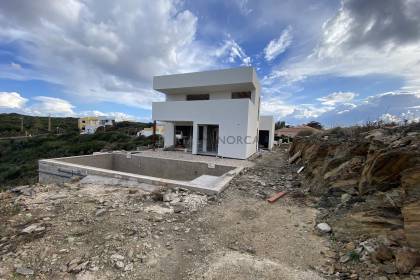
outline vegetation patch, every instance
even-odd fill
[[[60,127],[48,133],[48,118],[25,116],[17,114],[0,114],[0,191],[13,186],[37,183],[38,177],[38,160],[43,159],[90,154],[103,150],[135,150],[152,144],[152,139],[141,136],[137,137],[136,133],[145,127],[151,126],[152,124],[132,122],[122,122],[118,123],[114,126],[90,135],[81,135],[77,129],[77,118],[51,118],[52,128]],[[24,131],[33,137],[13,138],[10,137],[22,136],[21,125],[22,117],[24,121]],[[58,130],[61,134],[55,134]]]

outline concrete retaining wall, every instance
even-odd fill
[[[204,162],[200,162],[158,158],[149,157],[132,154],[128,155],[124,153],[106,153],[100,154],[43,160],[39,160],[39,183],[62,183],[68,181],[74,176],[81,176],[94,175],[121,179],[135,181],[155,185],[170,187],[184,187],[208,193],[217,193],[224,189],[227,183],[243,168],[239,167],[220,165],[210,165]],[[191,181],[203,175],[220,176],[218,183],[211,187],[201,187]]]
[[[107,154],[99,154],[73,157],[56,159],[58,161],[99,168],[154,177],[176,180],[189,181],[194,179],[202,175],[220,176],[235,168],[231,166],[216,165],[210,166],[206,163],[199,162],[183,161],[170,159],[147,157],[134,154],[127,157],[127,154],[119,153],[109,153]]]

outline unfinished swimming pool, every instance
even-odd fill
[[[96,153],[89,155],[39,160],[39,183],[62,183],[71,180],[74,176],[78,176],[82,177],[92,175],[139,182],[140,189],[145,183],[156,186],[171,187],[183,187],[209,193],[218,193],[223,190],[236,173],[243,169],[240,167],[232,166],[196,161],[192,161],[146,156],[134,153],[116,152],[108,153]]]

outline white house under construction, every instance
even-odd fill
[[[165,147],[179,147],[196,154],[216,155],[224,157],[245,159],[251,156],[261,147],[272,149],[274,137],[274,117],[260,117],[260,85],[255,71],[251,66],[239,68],[171,75],[157,76],[153,78],[153,89],[166,94],[166,102],[154,102],[152,106],[152,119],[164,123],[165,127],[164,133]]]

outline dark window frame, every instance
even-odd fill
[[[187,95],[186,96],[186,100],[189,101],[195,101],[210,100],[210,94],[189,94]]]
[[[252,99],[252,92],[250,91],[243,91],[239,92],[232,92],[231,95],[231,99],[244,99],[249,98],[247,99]]]

